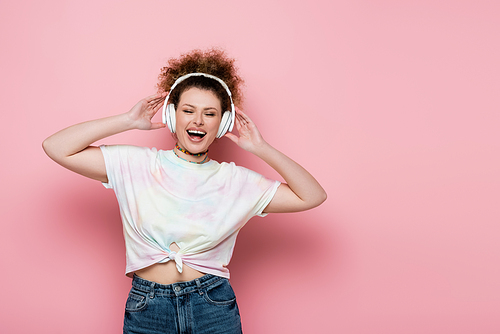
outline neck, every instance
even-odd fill
[[[188,151],[187,150],[182,148],[176,142],[176,144],[175,148],[179,151],[187,155],[195,156],[198,157],[202,156],[208,153],[208,150],[204,151],[206,152],[196,153],[192,153]]]
[[[176,145],[173,151],[176,156],[181,159],[188,162],[196,164],[202,164],[208,161],[208,150],[204,152],[200,153],[196,153],[194,154],[182,148],[177,144]]]

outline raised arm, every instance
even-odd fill
[[[310,173],[294,161],[267,143],[263,138],[255,125],[248,116],[241,111],[237,109],[235,123],[240,135],[239,137],[231,133],[225,135],[242,148],[254,154],[266,162],[282,176],[286,183],[280,185],[274,197],[264,211],[268,213],[276,212],[294,212],[307,210],[317,206],[326,200],[326,192]]]
[[[140,129],[147,130],[161,128],[165,126],[161,123],[153,123],[151,120],[162,105],[162,100],[166,94],[157,94],[148,97],[140,101],[129,111],[123,114],[90,121],[71,126],[60,131],[47,138],[42,145],[47,155],[57,163],[66,168],[84,176],[104,182],[108,182],[107,178],[103,155],[99,147],[89,146],[96,141],[121,132],[133,129]]]

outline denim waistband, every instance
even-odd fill
[[[152,292],[156,295],[178,296],[189,293],[194,292],[209,286],[217,282],[226,278],[209,274],[207,274],[199,278],[189,281],[183,282],[179,282],[167,285],[158,283],[144,279],[134,274],[132,282],[132,286],[136,289],[142,291],[146,293]]]

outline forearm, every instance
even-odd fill
[[[81,175],[104,182],[108,182],[104,157],[100,149],[89,145],[96,141],[121,132],[133,129],[140,129],[145,130],[158,129],[165,126],[159,122],[152,122],[151,120],[162,105],[162,100],[166,93],[152,95],[139,101],[133,108],[126,113],[73,125],[56,133],[48,138],[43,143],[43,148],[49,157],[62,166]]]
[[[256,147],[252,153],[259,157],[274,169],[282,176],[290,190],[295,194],[296,198],[285,197],[286,200],[295,202],[290,204],[290,208],[285,211],[299,211],[306,210],[319,205],[326,199],[326,192],[312,175],[305,169],[293,160],[264,141]],[[270,213],[272,210],[268,210]]]
[[[262,159],[282,176],[286,183],[281,185],[268,205],[263,212],[294,212],[307,210],[317,206],[326,200],[326,192],[310,173],[294,161],[267,143],[262,137],[256,126],[247,115],[237,108],[235,122],[239,136],[228,132],[226,136],[240,147]]]
[[[69,157],[83,150],[96,141],[127,130],[133,129],[133,123],[129,118],[127,114],[121,114],[115,116],[89,121],[71,126],[60,131],[47,138],[43,143],[43,147],[45,151],[52,159],[57,160],[62,158]]]

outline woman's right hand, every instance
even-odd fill
[[[62,166],[84,176],[104,182],[107,182],[107,177],[104,160],[101,150],[97,147],[90,145],[96,141],[118,133],[134,129],[141,129],[146,130],[157,129],[165,127],[163,123],[151,121],[154,116],[162,106],[166,93],[152,95],[141,100],[128,112],[109,117],[85,122],[68,127],[52,135],[43,142],[43,147],[48,156]]]
[[[165,91],[164,93],[160,93],[149,96],[139,101],[127,114],[133,124],[134,128],[143,130],[147,130],[158,129],[166,126],[161,122],[152,122],[152,119],[154,116],[163,105],[164,99],[167,93]]]

